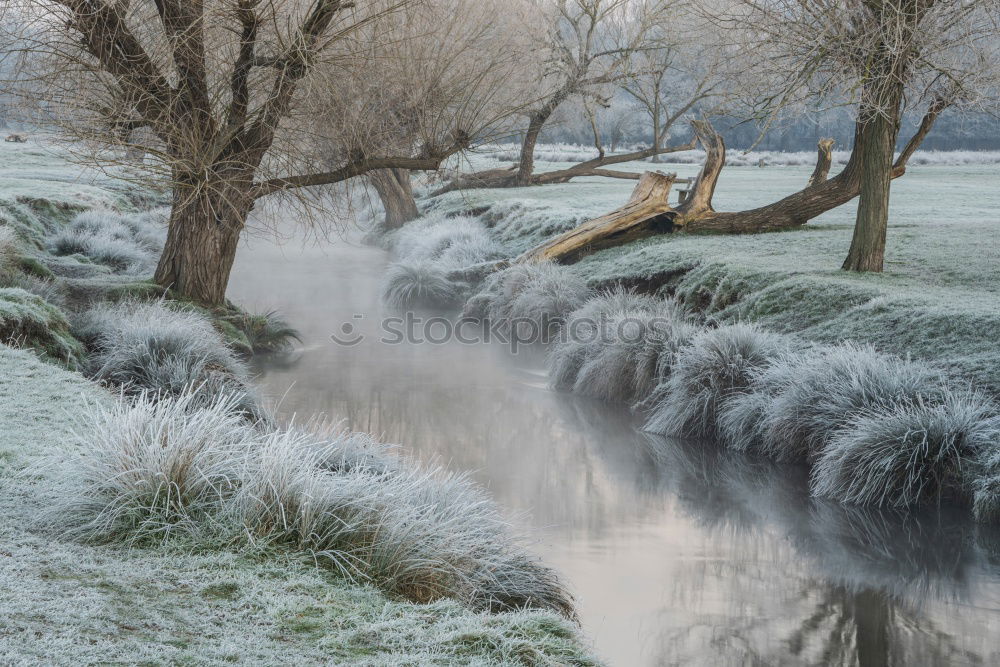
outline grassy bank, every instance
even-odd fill
[[[646,430],[668,436],[715,440],[728,449],[809,467],[811,493],[849,504],[901,508],[944,502],[967,506],[980,523],[1000,521],[1000,427],[1000,357],[992,333],[1000,329],[1000,246],[993,222],[1000,203],[994,165],[917,166],[895,184],[886,273],[875,275],[848,274],[839,270],[852,230],[850,206],[833,212],[797,231],[743,236],[661,236],[596,253],[571,266],[517,266],[492,274],[490,268],[585,220],[614,209],[626,200],[632,184],[593,180],[539,188],[456,192],[423,201],[426,215],[388,238],[399,262],[386,279],[385,301],[396,308],[452,306],[516,332],[553,318],[559,331],[549,353],[550,381],[557,388],[629,406],[646,416]],[[806,167],[726,169],[715,202],[722,210],[756,207],[800,188],[809,175]]]
[[[162,195],[134,187],[114,176],[81,172],[56,151],[30,144],[4,148],[0,203],[0,334],[0,481],[0,542],[3,624],[0,634],[0,662],[62,664],[117,662],[217,664],[231,662],[318,664],[595,664],[573,621],[570,599],[551,572],[527,556],[489,500],[465,479],[390,456],[369,437],[320,426],[279,429],[254,391],[244,357],[256,351],[280,350],[293,332],[272,314],[253,316],[232,307],[211,311],[175,300],[148,281],[163,235]]]
[[[885,273],[877,275],[850,274],[839,270],[850,243],[854,209],[852,203],[824,215],[797,231],[759,235],[691,237],[666,235],[599,252],[570,267],[593,287],[621,285],[675,296],[689,307],[722,322],[750,321],[821,343],[849,340],[873,344],[879,350],[930,362],[995,393],[1000,393],[1000,354],[989,332],[1000,331],[1000,245],[997,228],[1000,192],[996,165],[943,166],[917,164],[893,184]],[[416,223],[426,229],[450,220],[481,226],[500,247],[489,258],[513,256],[578,223],[607,212],[625,203],[633,183],[608,179],[579,179],[567,184],[530,188],[457,192],[421,201],[428,217]],[[714,199],[718,210],[739,210],[765,204],[803,187],[812,169],[808,166],[730,167],[724,170]],[[622,168],[639,171],[653,167],[689,176],[697,175],[697,165],[634,163]],[[543,169],[566,167],[564,163],[541,163]]]
[[[588,664],[592,661],[570,622],[548,612],[523,612],[494,615],[474,613],[452,600],[419,605],[388,597],[375,588],[357,585],[290,552],[215,551],[193,546],[139,547],[87,544],[38,529],[39,518],[50,505],[54,478],[60,472],[50,462],[68,457],[82,445],[71,424],[86,403],[113,401],[109,394],[76,374],[42,362],[30,353],[0,346],[0,424],[0,543],[3,625],[0,635],[0,659],[14,663],[83,664],[121,661],[126,662],[218,664],[232,662],[319,664],[534,664],[547,663]]]

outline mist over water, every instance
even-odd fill
[[[257,239],[242,247],[228,296],[255,310],[278,309],[303,335],[303,349],[289,358],[264,361],[259,368],[261,389],[280,403],[279,415],[302,420],[321,413],[400,445],[404,454],[468,472],[488,489],[513,522],[535,540],[535,552],[562,575],[576,596],[584,628],[601,655],[615,665],[860,664],[1000,664],[1000,534],[967,520],[965,512],[940,507],[913,515],[849,508],[808,498],[805,469],[778,465],[720,451],[710,443],[652,441],[627,410],[549,391],[542,355],[525,350],[513,358],[501,345],[387,345],[379,342],[379,286],[388,259],[382,250],[343,241],[320,247],[302,247],[297,241],[281,247]],[[342,335],[345,321],[366,338],[353,346],[336,345],[330,335]]]

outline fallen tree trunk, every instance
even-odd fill
[[[552,239],[521,255],[515,262],[553,261],[571,263],[601,249],[664,233],[711,234],[736,234],[768,232],[795,228],[858,197],[861,189],[860,154],[870,130],[863,121],[857,122],[853,152],[844,170],[832,178],[826,179],[832,157],[832,142],[826,147],[826,140],[820,142],[816,169],[807,187],[776,202],[759,208],[736,212],[716,212],[711,203],[719,176],[725,164],[726,151],[723,139],[707,121],[695,121],[696,139],[706,151],[706,160],[691,193],[683,203],[673,208],[668,202],[669,189],[658,188],[645,194],[641,205],[637,205],[636,198],[645,182],[661,182],[665,175],[646,173],[627,204],[616,211],[587,222]],[[943,101],[934,101],[918,130],[908,143],[893,166],[890,176],[894,179],[905,174],[907,161],[930,130],[935,120],[946,105]]]
[[[622,207],[604,216],[587,222],[540,245],[518,258],[515,262],[538,262],[550,260],[565,262],[575,261],[579,257],[602,248],[624,243],[668,230],[662,229],[662,225],[671,225],[670,220],[662,215],[673,211],[667,200],[677,175],[658,172],[646,172],[642,176],[627,203]]]

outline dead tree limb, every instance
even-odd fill
[[[606,155],[582,162],[565,169],[548,172],[532,173],[525,184],[529,186],[565,183],[575,178],[590,176],[599,176],[640,180],[641,173],[615,171],[602,168],[607,166],[642,160],[658,155],[693,150],[697,144],[697,137],[683,145],[656,148],[652,147],[637,151],[615,155]],[[460,176],[432,193],[432,197],[452,191],[483,188],[504,188],[519,186],[523,176],[516,165],[514,167],[488,170]]]
[[[719,176],[725,164],[725,143],[708,121],[697,121],[694,125],[698,141],[706,151],[706,160],[690,195],[683,203],[674,208],[668,203],[669,189],[674,177],[646,172],[629,201],[624,207],[583,224],[552,239],[521,255],[514,262],[553,261],[570,264],[596,251],[662,233],[717,234],[759,233],[794,228],[857,197],[861,188],[861,156],[870,131],[863,119],[856,123],[855,139],[851,157],[844,169],[834,177],[810,184],[804,189],[766,206],[739,212],[716,212],[711,203]],[[928,109],[918,130],[910,140],[893,166],[891,178],[897,178],[905,173],[907,161],[930,130],[939,114],[948,104],[936,99]],[[817,165],[814,174],[828,172],[829,150],[820,142]]]
[[[670,220],[660,217],[673,211],[667,201],[677,174],[665,174],[661,172],[647,172],[642,175],[629,200],[624,206],[604,216],[587,222],[538,246],[517,259],[516,263],[542,262],[548,260],[571,262],[585,255],[602,248],[617,245],[665,231],[661,226],[670,224]]]
[[[826,181],[832,164],[832,150],[835,143],[835,139],[821,139],[818,143],[818,151],[816,167],[808,182],[809,187]]]

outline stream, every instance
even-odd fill
[[[911,515],[846,507],[809,498],[806,471],[721,452],[710,443],[663,440],[639,432],[637,419],[621,406],[609,406],[549,390],[542,355],[530,350],[513,355],[501,344],[382,343],[379,285],[389,258],[383,250],[341,240],[320,246],[251,239],[240,249],[228,297],[253,311],[277,310],[302,332],[303,348],[287,358],[259,361],[259,387],[278,404],[279,417],[304,419],[322,413],[402,446],[404,454],[469,473],[493,495],[512,523],[531,537],[534,552],[560,573],[576,597],[583,627],[600,656],[616,666],[806,664],[915,665],[1000,664],[1000,533],[975,526],[961,509],[938,508]],[[445,326],[440,322],[425,331],[438,340]],[[357,343],[338,345],[331,335]]]

